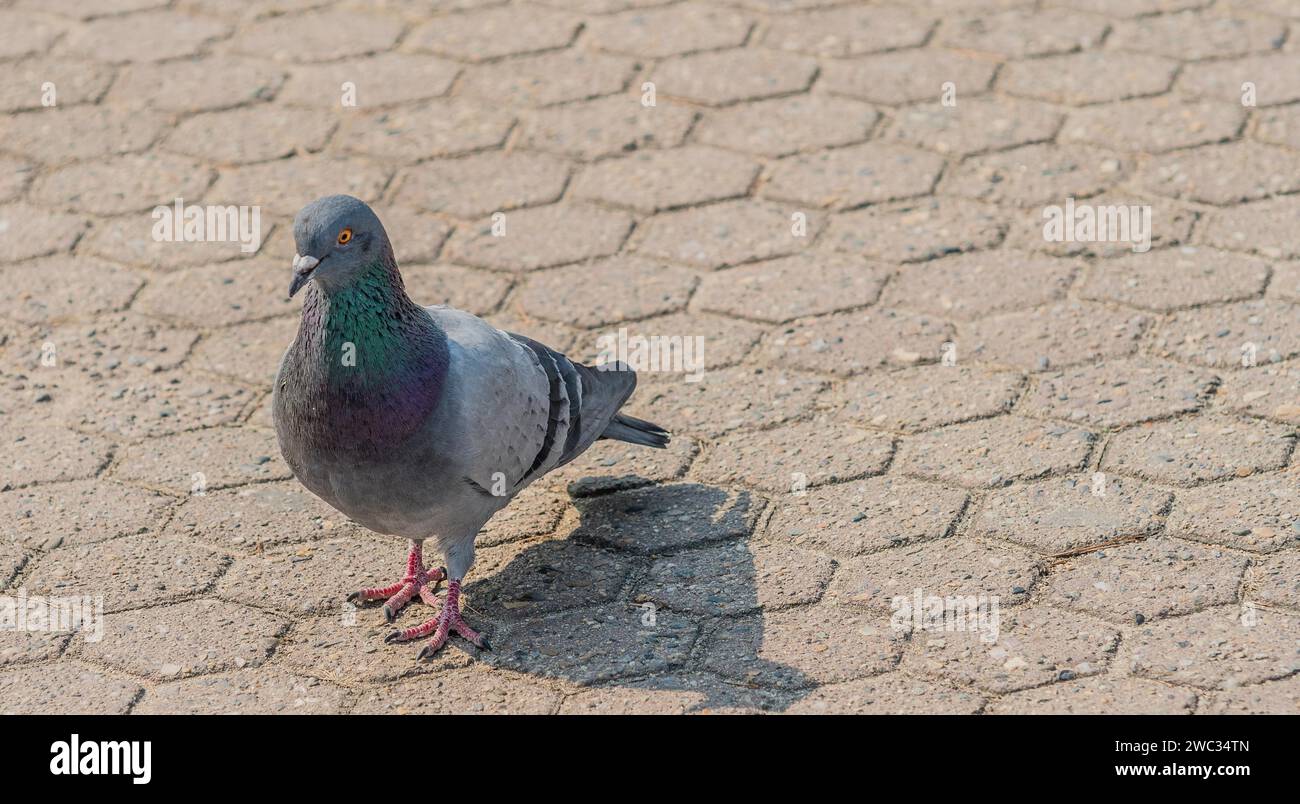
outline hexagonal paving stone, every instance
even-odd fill
[[[1148,358],[1106,361],[1042,375],[1020,409],[1024,414],[1068,420],[1106,429],[1120,427],[1198,410],[1217,386],[1217,377],[1204,371]]]
[[[0,20],[4,23],[5,35],[0,41],[0,56],[6,59],[45,52],[67,29],[66,24],[52,17],[6,11],[0,12]]]
[[[754,433],[734,434],[723,438],[706,450],[692,468],[692,475],[706,482],[720,484],[739,484],[773,492],[791,492],[883,472],[893,454],[893,439],[887,435],[873,434],[834,422],[811,421]]]
[[[134,154],[69,165],[39,177],[32,188],[31,197],[37,203],[106,215],[143,211],[178,198],[196,198],[201,196],[212,180],[211,170],[189,158],[152,153]]]
[[[788,255],[806,248],[822,226],[822,217],[784,205],[745,199],[715,204],[656,215],[638,227],[634,248],[640,252],[707,270]]]
[[[1196,149],[1193,153],[1167,154],[1149,162],[1139,176],[1139,181],[1154,193],[1206,203],[1223,205],[1255,200],[1299,190],[1300,157],[1289,150],[1251,142],[1241,142]]]
[[[441,252],[442,247],[452,231],[452,224],[412,207],[388,205],[382,211],[384,228],[388,233],[405,278],[412,278],[407,268],[410,263],[434,261]]]
[[[41,558],[25,577],[24,584],[32,594],[63,597],[102,597],[103,610],[109,612],[168,602],[188,597],[207,588],[228,564],[224,557],[208,549],[152,535],[143,535],[62,547]]]
[[[1137,623],[1186,614],[1234,601],[1248,560],[1237,554],[1188,544],[1171,539],[1159,538],[1148,541],[1097,550],[1054,569],[1047,585],[1045,602],[1087,613],[1122,624]]]
[[[802,254],[791,257],[767,261],[705,276],[692,300],[696,308],[775,323],[869,305],[876,300],[887,275],[887,269],[883,266],[847,256]]]
[[[819,87],[832,93],[888,105],[897,105],[941,99],[944,82],[954,82],[959,99],[978,94],[988,89],[997,66],[995,61],[937,49],[924,49],[874,55],[856,59],[834,60],[825,64]]]
[[[284,638],[276,653],[285,664],[297,671],[346,683],[383,682],[414,675],[437,674],[468,664],[467,642],[455,637],[430,660],[416,662],[415,658],[425,641],[402,644],[386,644],[383,639],[397,629],[418,625],[435,614],[418,600],[400,613],[396,624],[387,624],[377,609],[356,610],[347,608],[340,597],[338,611],[299,623]],[[472,612],[466,612],[470,619],[474,620]]]
[[[242,713],[267,715],[290,714],[337,714],[342,711],[346,691],[342,687],[312,678],[274,670],[263,672],[239,672],[190,679],[158,686],[148,691],[132,712],[138,714],[225,714]]]
[[[575,177],[571,194],[573,198],[597,201],[652,212],[738,197],[746,194],[758,173],[758,165],[746,157],[725,151],[694,146],[667,150],[648,150],[618,159],[605,160],[585,168]]]
[[[575,500],[581,518],[569,537],[576,540],[646,554],[667,552],[750,535],[765,502],[746,491],[736,492],[690,483],[675,483],[642,489],[622,491],[613,494]]]
[[[1184,617],[1170,619],[1138,630],[1126,639],[1124,657],[1133,675],[1206,689],[1230,689],[1292,675],[1300,666],[1294,646],[1300,638],[1300,622],[1295,617],[1265,610],[1243,610],[1238,605],[1229,605]]]
[[[274,649],[287,624],[279,618],[254,609],[221,601],[198,599],[167,606],[112,614],[105,617],[103,639],[92,642],[81,636],[76,641],[84,658],[155,680],[185,677],[262,664]]]
[[[915,14],[902,7],[831,9],[775,19],[767,31],[763,41],[769,47],[821,56],[846,57],[919,46],[925,43],[935,23],[933,18]]]
[[[576,611],[522,623],[503,633],[498,630],[492,634],[495,651],[485,657],[488,662],[537,676],[564,679],[577,684],[591,684],[620,677],[648,675],[684,665],[698,634],[698,626],[681,615],[670,612],[658,612],[654,626],[641,626],[643,611],[633,606],[616,604],[599,608]]]
[[[648,80],[654,84],[658,94],[714,106],[802,92],[808,88],[817,70],[817,63],[811,58],[762,49],[737,49],[677,57],[659,62],[652,71]]]
[[[1068,105],[1084,105],[1161,94],[1169,89],[1178,67],[1178,62],[1143,53],[1122,53],[1090,51],[1008,63],[999,78],[999,88],[1012,95]]]
[[[35,170],[34,166],[24,161],[9,159],[0,159],[0,203],[8,202],[17,198],[23,193]]]
[[[1119,640],[1115,629],[1084,617],[1055,609],[1034,607],[1000,613],[997,640],[984,642],[985,633],[968,630],[914,635],[916,650],[905,654],[902,667],[909,671],[939,675],[953,681],[997,693],[1007,693],[1031,688],[1055,681],[1069,681],[1103,672]]]
[[[1252,371],[1229,373],[1225,382],[1216,392],[1216,398],[1222,400],[1225,408],[1290,424],[1300,424],[1300,372],[1289,363],[1273,366],[1266,366]]]
[[[1246,596],[1250,601],[1293,610],[1300,609],[1300,553],[1290,551],[1275,555],[1252,566],[1247,577]]]
[[[153,143],[165,127],[167,120],[162,114],[116,107],[74,106],[66,108],[53,107],[36,112],[9,116],[0,125],[0,136],[4,137],[8,151],[33,158],[47,164],[56,164],[83,159],[98,158],[141,150]]]
[[[964,320],[979,318],[990,314],[1032,307],[1061,299],[1071,285],[1081,265],[1076,261],[1001,251],[958,255],[902,269],[890,283],[884,295],[884,304]]]
[[[1279,48],[1286,35],[1286,27],[1282,22],[1261,17],[1233,16],[1188,12],[1150,17],[1117,23],[1107,45],[1119,49],[1155,54],[1189,61],[1236,56]]]
[[[1009,211],[1010,227],[1005,240],[1008,248],[1047,253],[1059,256],[1087,256],[1109,258],[1143,252],[1148,240],[1152,249],[1187,243],[1191,238],[1191,230],[1199,215],[1198,211],[1188,206],[1157,197],[1140,196],[1121,189],[1115,189],[1075,204],[1075,224],[1073,230],[1065,230],[1048,211],[1060,214],[1062,205],[1058,203],[1045,208],[1024,208]]]
[[[857,101],[821,95],[799,95],[749,103],[706,112],[694,132],[695,139],[705,144],[736,149],[771,157],[778,157],[817,147],[832,147],[846,145],[866,139],[880,117],[879,113],[869,105]]]
[[[911,143],[945,154],[965,155],[1047,141],[1053,138],[1065,116],[1040,104],[1003,98],[987,98],[977,97],[952,106],[945,106],[933,100],[899,110],[886,135],[890,139]]]
[[[281,544],[349,534],[355,530],[346,517],[312,495],[295,480],[283,483],[260,483],[236,489],[214,491],[202,496],[190,495],[167,523],[167,535],[203,541],[226,550],[257,551]]]
[[[6,66],[10,79],[0,90],[0,112],[9,113],[25,110],[46,109],[41,105],[42,93],[32,91],[32,87],[39,87],[47,80],[57,87],[57,101],[68,106],[95,101],[103,96],[105,90],[115,77],[109,70],[88,70],[83,62],[73,60],[53,59],[37,56],[30,56],[17,61],[9,61]],[[30,42],[24,29],[21,35],[26,42]]]
[[[1273,274],[1269,283],[1268,291],[1270,296],[1284,299],[1288,301],[1300,303],[1300,261],[1274,265]]]
[[[1099,473],[1091,477],[1067,477],[995,491],[985,499],[972,521],[970,534],[1014,542],[1051,556],[1072,555],[1114,542],[1133,539],[1153,534],[1160,529],[1160,516],[1168,511],[1173,495],[1129,479]]]
[[[546,156],[519,152],[506,154],[491,152],[458,159],[427,162],[404,173],[398,198],[428,211],[441,212],[463,218],[487,217],[493,212],[554,202],[560,198],[568,179],[567,163]]]
[[[1092,433],[1055,424],[1034,422],[1014,416],[1004,416],[953,425],[904,439],[897,460],[904,473],[955,483],[967,487],[998,487],[1019,479],[1031,479],[1083,468],[1095,437]]]
[[[461,70],[454,62],[429,56],[392,52],[364,58],[325,64],[302,65],[294,68],[282,91],[277,96],[278,101],[289,104],[337,109],[341,107],[344,82],[351,82],[355,88],[355,102],[358,107],[368,108],[425,100],[446,94]]]
[[[517,299],[526,312],[541,318],[560,320],[582,327],[595,327],[680,310],[685,306],[696,281],[693,273],[687,270],[636,257],[615,257],[609,259],[534,275],[518,294]]]
[[[687,3],[649,10],[638,10],[594,18],[587,22],[584,43],[597,49],[657,59],[692,52],[743,46],[754,24],[752,18],[733,9],[719,8],[704,4]]]
[[[162,523],[174,500],[161,494],[104,481],[88,480],[32,487],[0,494],[0,516],[8,525],[4,535],[11,540],[29,547],[49,550],[64,545],[75,546],[126,535],[152,531]]]
[[[769,179],[763,187],[763,196],[819,207],[842,209],[930,194],[944,164],[940,157],[911,148],[884,143],[867,143],[860,145],[783,158],[771,166]]]
[[[147,11],[135,15],[103,17],[73,28],[59,46],[59,51],[66,56],[108,62],[164,61],[195,54],[211,42],[229,36],[233,28],[226,23],[216,19],[169,11]],[[266,52],[260,48],[253,52]]]
[[[263,322],[235,326],[211,335],[199,344],[195,351],[192,365],[212,373],[234,377],[259,387],[267,387],[274,381],[282,355],[295,338],[299,321],[287,317]]]
[[[899,477],[871,478],[850,484],[814,490],[804,495],[784,495],[773,502],[774,513],[767,527],[768,538],[789,541],[795,545],[849,558],[884,549],[938,539],[948,535],[966,504],[967,495],[961,491]]]
[[[16,630],[10,626],[0,632],[0,669],[12,665],[53,660],[60,656],[73,635],[70,631],[56,631],[44,630],[38,631]],[[0,688],[4,684],[0,680]]]
[[[919,432],[972,419],[984,418],[1008,411],[1020,395],[1025,385],[1024,376],[1016,372],[995,372],[976,368],[926,365],[883,373],[875,372],[850,379],[830,395],[833,400],[844,400],[839,416],[875,427],[898,432]]]
[[[1243,83],[1250,82],[1256,85],[1255,102],[1262,107],[1290,103],[1300,100],[1300,88],[1285,79],[1285,75],[1294,74],[1300,67],[1300,57],[1294,54],[1270,53],[1229,60],[1218,60],[1187,64],[1179,75],[1178,88],[1190,94],[1208,97],[1223,102],[1240,103],[1243,96]]]
[[[1292,676],[1284,680],[1210,694],[1201,696],[1198,712],[1206,714],[1295,714],[1300,712],[1300,676]]]
[[[318,151],[323,148],[338,124],[336,116],[328,111],[302,109],[287,115],[282,108],[261,105],[237,109],[200,114],[182,121],[167,138],[163,146],[169,150],[222,164],[241,164],[281,158],[297,153]]]
[[[739,428],[751,429],[780,423],[800,416],[810,409],[814,396],[826,386],[824,381],[804,375],[762,368],[737,367],[710,372],[700,382],[686,383],[645,382],[641,391],[631,402],[629,413],[651,420],[677,422],[675,429],[713,438]]]
[[[469,68],[461,82],[458,91],[481,98],[484,103],[511,108],[522,106],[546,106],[608,95],[625,90],[637,66],[629,59],[572,49],[560,52],[526,57]]]
[[[0,237],[0,260],[15,262],[26,259],[70,250],[81,236],[89,222],[82,217],[43,210],[20,203],[0,207],[0,232],[24,232],[24,237]]]
[[[935,41],[949,47],[987,52],[1013,58],[1042,56],[1095,48],[1110,26],[1104,17],[1053,9],[1029,15],[1021,11],[1010,11],[944,21]]]
[[[990,714],[1026,715],[1031,714],[1075,714],[1104,715],[1118,713],[1164,715],[1188,714],[1196,707],[1197,697],[1192,691],[1139,679],[1127,678],[1094,678],[1065,682],[1016,692],[991,702],[987,710]]]
[[[696,115],[691,109],[664,101],[648,108],[641,103],[639,95],[622,94],[528,112],[525,116],[520,144],[527,147],[588,160],[653,147],[673,148],[681,144]]]
[[[571,463],[547,475],[540,484],[565,490],[565,502],[569,494],[575,497],[590,496],[606,492],[641,487],[655,483],[681,478],[698,450],[696,443],[686,436],[676,435],[666,450],[650,450],[609,440],[599,441]],[[506,515],[520,503],[516,501],[499,516]],[[478,544],[484,544],[485,533],[480,533]],[[492,528],[495,519],[489,522],[488,529]]]
[[[847,376],[887,365],[904,366],[937,361],[940,357],[943,344],[953,339],[952,326],[943,320],[889,310],[873,310],[866,312],[844,313],[792,322],[768,340],[768,360],[774,364],[841,376]]]
[[[391,175],[389,169],[355,158],[343,160],[321,155],[307,155],[255,165],[224,169],[206,196],[208,202],[264,206],[274,214],[291,216],[312,200],[332,193],[344,193],[374,203]]]
[[[333,539],[275,550],[237,559],[216,585],[214,593],[221,598],[293,614],[317,614],[339,610],[344,599],[351,593],[363,588],[388,585],[403,574],[405,548],[397,539],[359,538],[354,535],[343,539]]]
[[[214,428],[171,436],[141,444],[127,446],[121,450],[113,470],[114,479],[132,482],[181,494],[195,493],[196,487],[212,490],[266,480],[287,479],[291,473],[280,458],[274,435],[245,428]]]
[[[465,590],[468,607],[481,617],[500,622],[549,615],[560,611],[612,603],[618,596],[633,567],[640,564],[623,554],[597,548],[568,539],[544,539],[478,551],[475,565]]]
[[[1183,10],[1202,8],[1210,4],[1207,0],[1048,0],[1047,5],[1074,8],[1079,10],[1103,14],[1116,18],[1131,18]]]
[[[707,643],[704,664],[708,669],[748,685],[801,686],[834,683],[886,672],[895,667],[903,647],[903,635],[890,631],[886,619],[847,607],[825,604],[774,612],[720,624]]]
[[[762,609],[767,610],[814,602],[820,597],[833,572],[831,559],[791,547],[787,544],[752,541],[730,543],[714,547],[685,551],[654,561],[644,578],[634,586],[635,599],[640,605],[647,601],[675,612],[689,612],[711,616],[734,616]]]
[[[16,320],[40,324],[124,308],[145,283],[140,274],[94,258],[80,258],[60,255],[0,268],[0,281],[17,290],[0,300],[0,313]]]
[[[464,61],[479,62],[511,56],[562,48],[570,44],[579,28],[580,20],[570,15],[538,9],[528,9],[524,25],[517,10],[500,7],[443,16],[419,26],[407,38],[405,45],[418,50],[424,50]]]
[[[601,687],[586,688],[565,698],[559,709],[559,714],[665,714],[757,712],[779,710],[784,706],[784,696],[767,690],[746,687],[723,681],[710,673],[669,673],[633,682],[616,683]]]
[[[924,597],[950,598],[944,605],[949,617],[957,613],[952,597],[990,596],[1009,606],[1025,602],[1030,590],[1043,574],[1039,560],[1026,551],[1004,546],[995,547],[968,539],[943,539],[922,544],[881,551],[844,562],[833,583],[829,594],[833,599],[876,610],[893,611],[896,617],[910,624],[912,620],[904,614],[898,597],[910,602],[917,590]]]
[[[973,714],[981,710],[985,700],[973,692],[945,684],[909,677],[901,673],[894,672],[882,676],[816,688],[784,711],[793,714],[819,714],[836,713],[865,715],[886,714]]]
[[[161,318],[205,328],[212,328],[288,314],[300,308],[300,302],[288,299],[284,291],[286,270],[283,261],[269,258],[256,258],[180,270],[153,281],[138,296],[133,309]]]
[[[1102,301],[1114,301],[1150,310],[1163,311],[1240,300],[1261,294],[1269,275],[1269,265],[1263,261],[1213,249],[1185,246],[1120,257],[1097,263],[1090,267],[1079,293],[1084,298]]]
[[[1182,538],[1256,552],[1270,552],[1285,547],[1300,544],[1300,473],[1288,472],[1239,479],[1198,489],[1180,490],[1166,526],[1168,534]]]
[[[439,100],[418,105],[383,111],[351,119],[338,134],[338,141],[349,151],[402,161],[451,156],[500,146],[513,126],[514,119],[499,106],[489,109],[462,99]]]
[[[994,207],[960,199],[921,199],[901,204],[879,206],[833,216],[821,241],[827,248],[894,262],[924,261],[948,254],[991,248],[1001,241],[1007,229],[1003,213]]]
[[[441,264],[432,266],[403,266],[402,271],[406,291],[411,298],[421,305],[445,304],[480,316],[485,315],[497,309],[511,285],[509,277],[491,272]]]
[[[1284,107],[1265,109],[1257,112],[1254,136],[1263,141],[1296,148],[1300,142],[1300,106],[1292,105]]]
[[[237,236],[222,240],[191,241],[175,240],[155,240],[152,231],[156,220],[150,215],[133,214],[123,217],[97,220],[77,245],[78,256],[94,255],[118,263],[131,263],[162,272],[238,259],[250,259],[254,257],[266,242],[276,231],[276,227],[262,219],[259,212],[261,240],[249,239],[244,242]],[[245,251],[246,245],[254,251]]]
[[[0,714],[35,715],[77,714],[124,715],[143,690],[135,681],[117,675],[75,664],[64,663],[11,670],[0,674]]]
[[[95,475],[108,461],[110,454],[110,444],[103,439],[77,433],[50,424],[9,422],[4,442],[7,457],[0,465],[0,491],[37,483],[81,479]]]
[[[691,313],[676,313],[638,321],[618,328],[624,331],[628,345],[628,357],[643,382],[652,374],[668,375],[665,379],[672,382],[699,382],[706,372],[734,365],[747,355],[763,334],[762,326],[729,318]],[[576,343],[572,357],[598,365],[618,358],[619,333],[613,330],[612,325],[601,331],[589,332]],[[648,338],[667,338],[668,353],[660,347],[659,357],[655,359],[653,345],[639,355],[632,341],[637,336]],[[681,347],[677,346],[673,338],[681,338]]]
[[[133,64],[122,69],[107,98],[112,103],[125,106],[141,106],[167,112],[193,112],[231,108],[275,95],[285,81],[285,72],[274,64],[221,56],[210,56],[185,60],[174,60],[159,64]],[[66,103],[70,87],[57,80],[59,102]],[[338,82],[330,87],[331,96],[336,104],[338,99]],[[226,79],[219,82],[210,80],[213,75],[221,75]]]
[[[1207,217],[1205,224],[1198,229],[1198,236],[1207,244],[1230,250],[1253,252],[1272,259],[1282,258],[1291,259],[1300,258],[1300,244],[1285,234],[1287,228],[1300,214],[1300,197],[1289,196],[1282,198],[1258,201],[1215,212]]]
[[[1294,429],[1259,421],[1247,423],[1221,415],[1208,415],[1144,425],[1119,433],[1108,444],[1101,468],[1173,485],[1192,485],[1225,479],[1233,476],[1244,477],[1256,472],[1275,470],[1285,466],[1296,441]]]
[[[486,548],[547,534],[554,531],[564,516],[572,511],[568,494],[562,491],[552,491],[559,483],[535,484],[527,488],[505,508],[495,514],[477,535],[475,543],[478,548]]]
[[[458,262],[501,271],[527,271],[602,257],[618,251],[631,227],[632,220],[627,214],[585,205],[563,203],[505,213],[499,221],[504,224],[503,235],[494,235],[494,222],[488,222],[476,228],[460,227],[447,245],[447,257]]]
[[[404,27],[400,19],[373,10],[361,16],[340,10],[323,10],[266,17],[244,28],[231,42],[232,47],[242,53],[264,57],[269,54],[277,60],[307,62],[327,61],[387,50],[393,46],[402,33]]]
[[[533,681],[485,671],[479,668],[468,668],[402,681],[392,686],[370,690],[362,694],[352,712],[375,715],[408,714],[412,715],[469,714],[550,714],[559,705],[560,695],[548,687]]]
[[[1162,328],[1155,345],[1167,354],[1207,366],[1227,368],[1252,368],[1282,361],[1300,354],[1300,305],[1268,300],[1253,300],[1227,305],[1186,310],[1174,314]]]
[[[1243,126],[1245,114],[1240,106],[1214,101],[1191,101],[1180,98],[1164,97],[1138,99],[1073,111],[1060,132],[1060,141],[1090,143],[1120,150],[1143,153],[1157,153],[1227,140],[1237,135]]]
[[[959,359],[1013,366],[1028,371],[1044,371],[1075,364],[1122,357],[1134,353],[1138,342],[1153,321],[1149,316],[1112,309],[1092,303],[1064,301],[1059,303],[1029,311],[987,318],[962,326],[957,346]]]
[[[1105,190],[1119,180],[1128,169],[1126,161],[1113,152],[1081,146],[1062,146],[1036,144],[968,160],[946,176],[941,186],[944,192],[980,200],[1024,206],[1034,206],[1052,203],[1063,203],[1065,198],[1090,196]]]

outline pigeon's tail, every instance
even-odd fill
[[[610,422],[601,434],[600,439],[613,439],[659,449],[666,448],[671,439],[670,433],[656,424],[623,414],[618,413]]]

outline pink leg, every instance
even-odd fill
[[[429,570],[424,567],[422,556],[422,543],[413,541],[408,555],[406,575],[399,581],[389,586],[367,588],[351,594],[348,598],[349,602],[355,602],[387,599],[383,609],[387,621],[392,622],[400,610],[418,593],[425,602],[430,602],[435,595],[438,584],[447,577],[443,568]]]
[[[422,649],[416,659],[420,660],[433,655],[446,644],[451,633],[455,632],[482,650],[492,650],[486,638],[466,624],[461,614],[459,600],[462,582],[458,579],[451,579],[448,583],[446,599],[438,616],[422,624],[391,633],[384,641],[391,643],[404,642],[432,635],[432,639]]]

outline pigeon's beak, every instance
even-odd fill
[[[293,278],[289,287],[288,295],[291,299],[310,279],[313,272],[320,262],[318,258],[307,256],[303,256],[295,254],[292,265],[294,271]]]

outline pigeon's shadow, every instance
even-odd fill
[[[802,671],[762,658],[763,621],[749,541],[765,503],[752,495],[694,483],[655,485],[634,477],[641,487],[573,498],[579,518],[566,537],[520,543],[517,550],[483,551],[465,589],[467,619],[484,627],[492,642],[492,652],[474,651],[477,660],[524,673],[565,680],[594,689],[571,700],[576,711],[606,711],[614,688],[621,688],[618,700],[645,702],[668,696],[688,710],[781,710],[807,692],[808,681]],[[482,566],[487,551],[502,555],[497,565]]]

